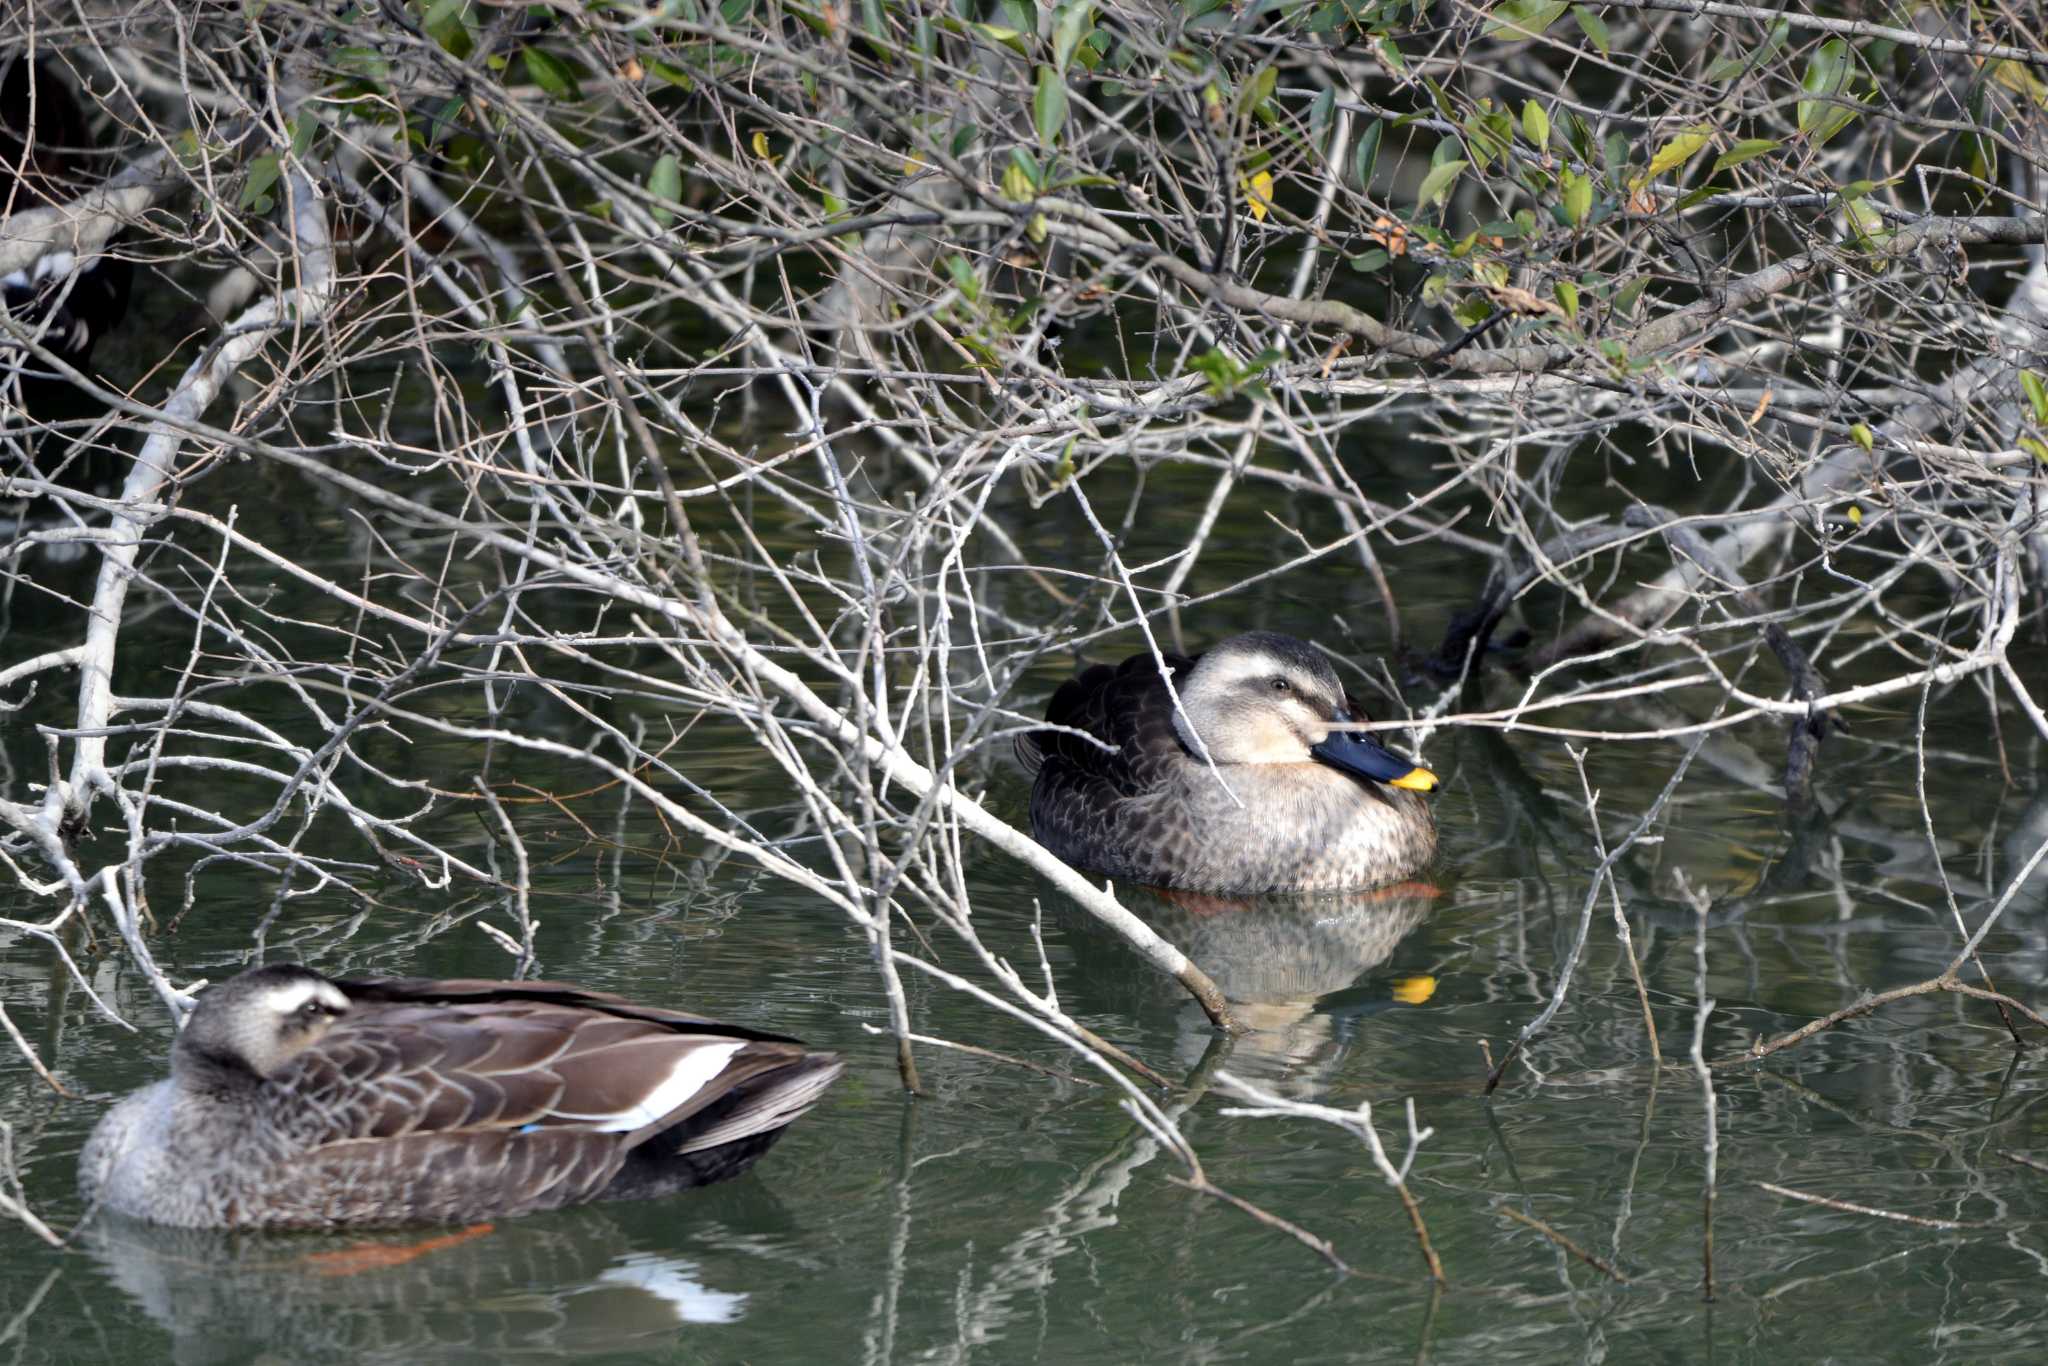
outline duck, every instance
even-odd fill
[[[1438,785],[1434,773],[1394,753],[1369,733],[1331,728],[1333,724],[1369,720],[1364,708],[1346,693],[1329,659],[1305,640],[1263,629],[1232,636],[1197,656],[1139,654],[1118,664],[1089,666],[1056,690],[1046,710],[1047,729],[1027,730],[1016,743],[1018,758],[1033,778],[1029,810],[1033,838],[1060,859],[1083,872],[1155,888],[1235,896],[1353,891],[1412,877],[1434,858],[1437,826],[1424,794]]]
[[[729,1179],[748,1169],[841,1074],[842,1061],[786,1037],[558,983],[423,978],[331,979],[300,964],[252,967],[204,992],[172,1046],[169,1077],[128,1095],[99,1120],[80,1156],[79,1188],[90,1207],[153,1224],[213,1229],[306,1229],[423,1223],[467,1224],[589,1202],[649,1198]]]
[[[83,194],[97,179],[97,153],[80,100],[54,63],[17,54],[0,71],[0,217],[68,202]],[[131,292],[133,268],[127,257],[110,251],[82,261],[66,250],[41,255],[33,264],[0,277],[0,300],[22,326],[39,335],[43,346],[73,368],[85,367],[98,340],[126,316]],[[20,350],[10,337],[0,336],[0,353]],[[32,357],[16,361],[30,372],[42,369]]]

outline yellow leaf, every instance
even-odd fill
[[[1860,506],[1850,504],[1847,510],[1847,515],[1852,524],[1859,526],[1864,517]]]
[[[1990,69],[1994,81],[2033,101],[2042,108],[2048,108],[2048,85],[2021,64],[2010,60],[2001,60],[1991,64]]]
[[[1437,979],[1431,975],[1419,975],[1397,979],[1393,982],[1391,992],[1393,999],[1404,1004],[1419,1005],[1431,999],[1437,987]]]
[[[1261,222],[1265,220],[1272,203],[1274,180],[1269,172],[1261,170],[1241,180],[1249,211],[1255,220]]]
[[[765,130],[757,130],[752,134],[750,145],[754,153],[762,159],[772,162],[777,159],[771,152],[769,137]]]
[[[1701,125],[1677,134],[1667,141],[1652,158],[1646,173],[1648,177],[1654,178],[1683,165],[1706,146],[1712,132],[1711,128]]]

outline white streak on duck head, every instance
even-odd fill
[[[1278,633],[1255,631],[1231,637],[1204,653],[1184,681],[1176,679],[1184,708],[1174,721],[1182,742],[1195,750],[1186,727],[1191,723],[1217,764],[1291,764],[1312,762],[1311,747],[1328,737],[1327,721],[1340,718],[1344,710],[1344,691],[1329,661],[1305,642]]]
[[[274,1074],[350,1012],[350,1001],[337,985],[309,969],[294,965],[274,965],[251,969],[205,992],[180,1034],[173,1051],[174,1071],[198,1069],[218,1074],[240,1070],[264,1078]]]

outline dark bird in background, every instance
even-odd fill
[[[77,96],[62,70],[49,60],[32,61],[16,53],[0,75],[0,220],[27,210],[69,202],[96,187],[103,178],[101,158]],[[0,289],[9,315],[68,365],[83,368],[99,338],[121,321],[128,308],[133,265],[117,253],[103,253],[83,262],[60,250],[43,256],[31,266],[0,278]],[[0,350],[22,352],[11,337],[0,337]],[[33,360],[25,357],[13,363],[33,369]]]

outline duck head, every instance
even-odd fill
[[[347,996],[329,979],[298,965],[276,965],[250,969],[204,992],[173,1047],[173,1071],[198,1071],[213,1075],[247,1073],[259,1077],[270,1077],[323,1035],[351,1009]]]
[[[1303,640],[1273,632],[1255,631],[1231,637],[1204,653],[1187,676],[1175,680],[1185,715],[1175,714],[1174,725],[1183,743],[1198,756],[1205,751],[1218,764],[1296,764],[1316,761],[1372,781],[1420,791],[1433,789],[1436,775],[1394,754],[1367,733],[1331,729],[1331,724],[1368,719],[1350,712],[1341,682],[1328,659]]]

